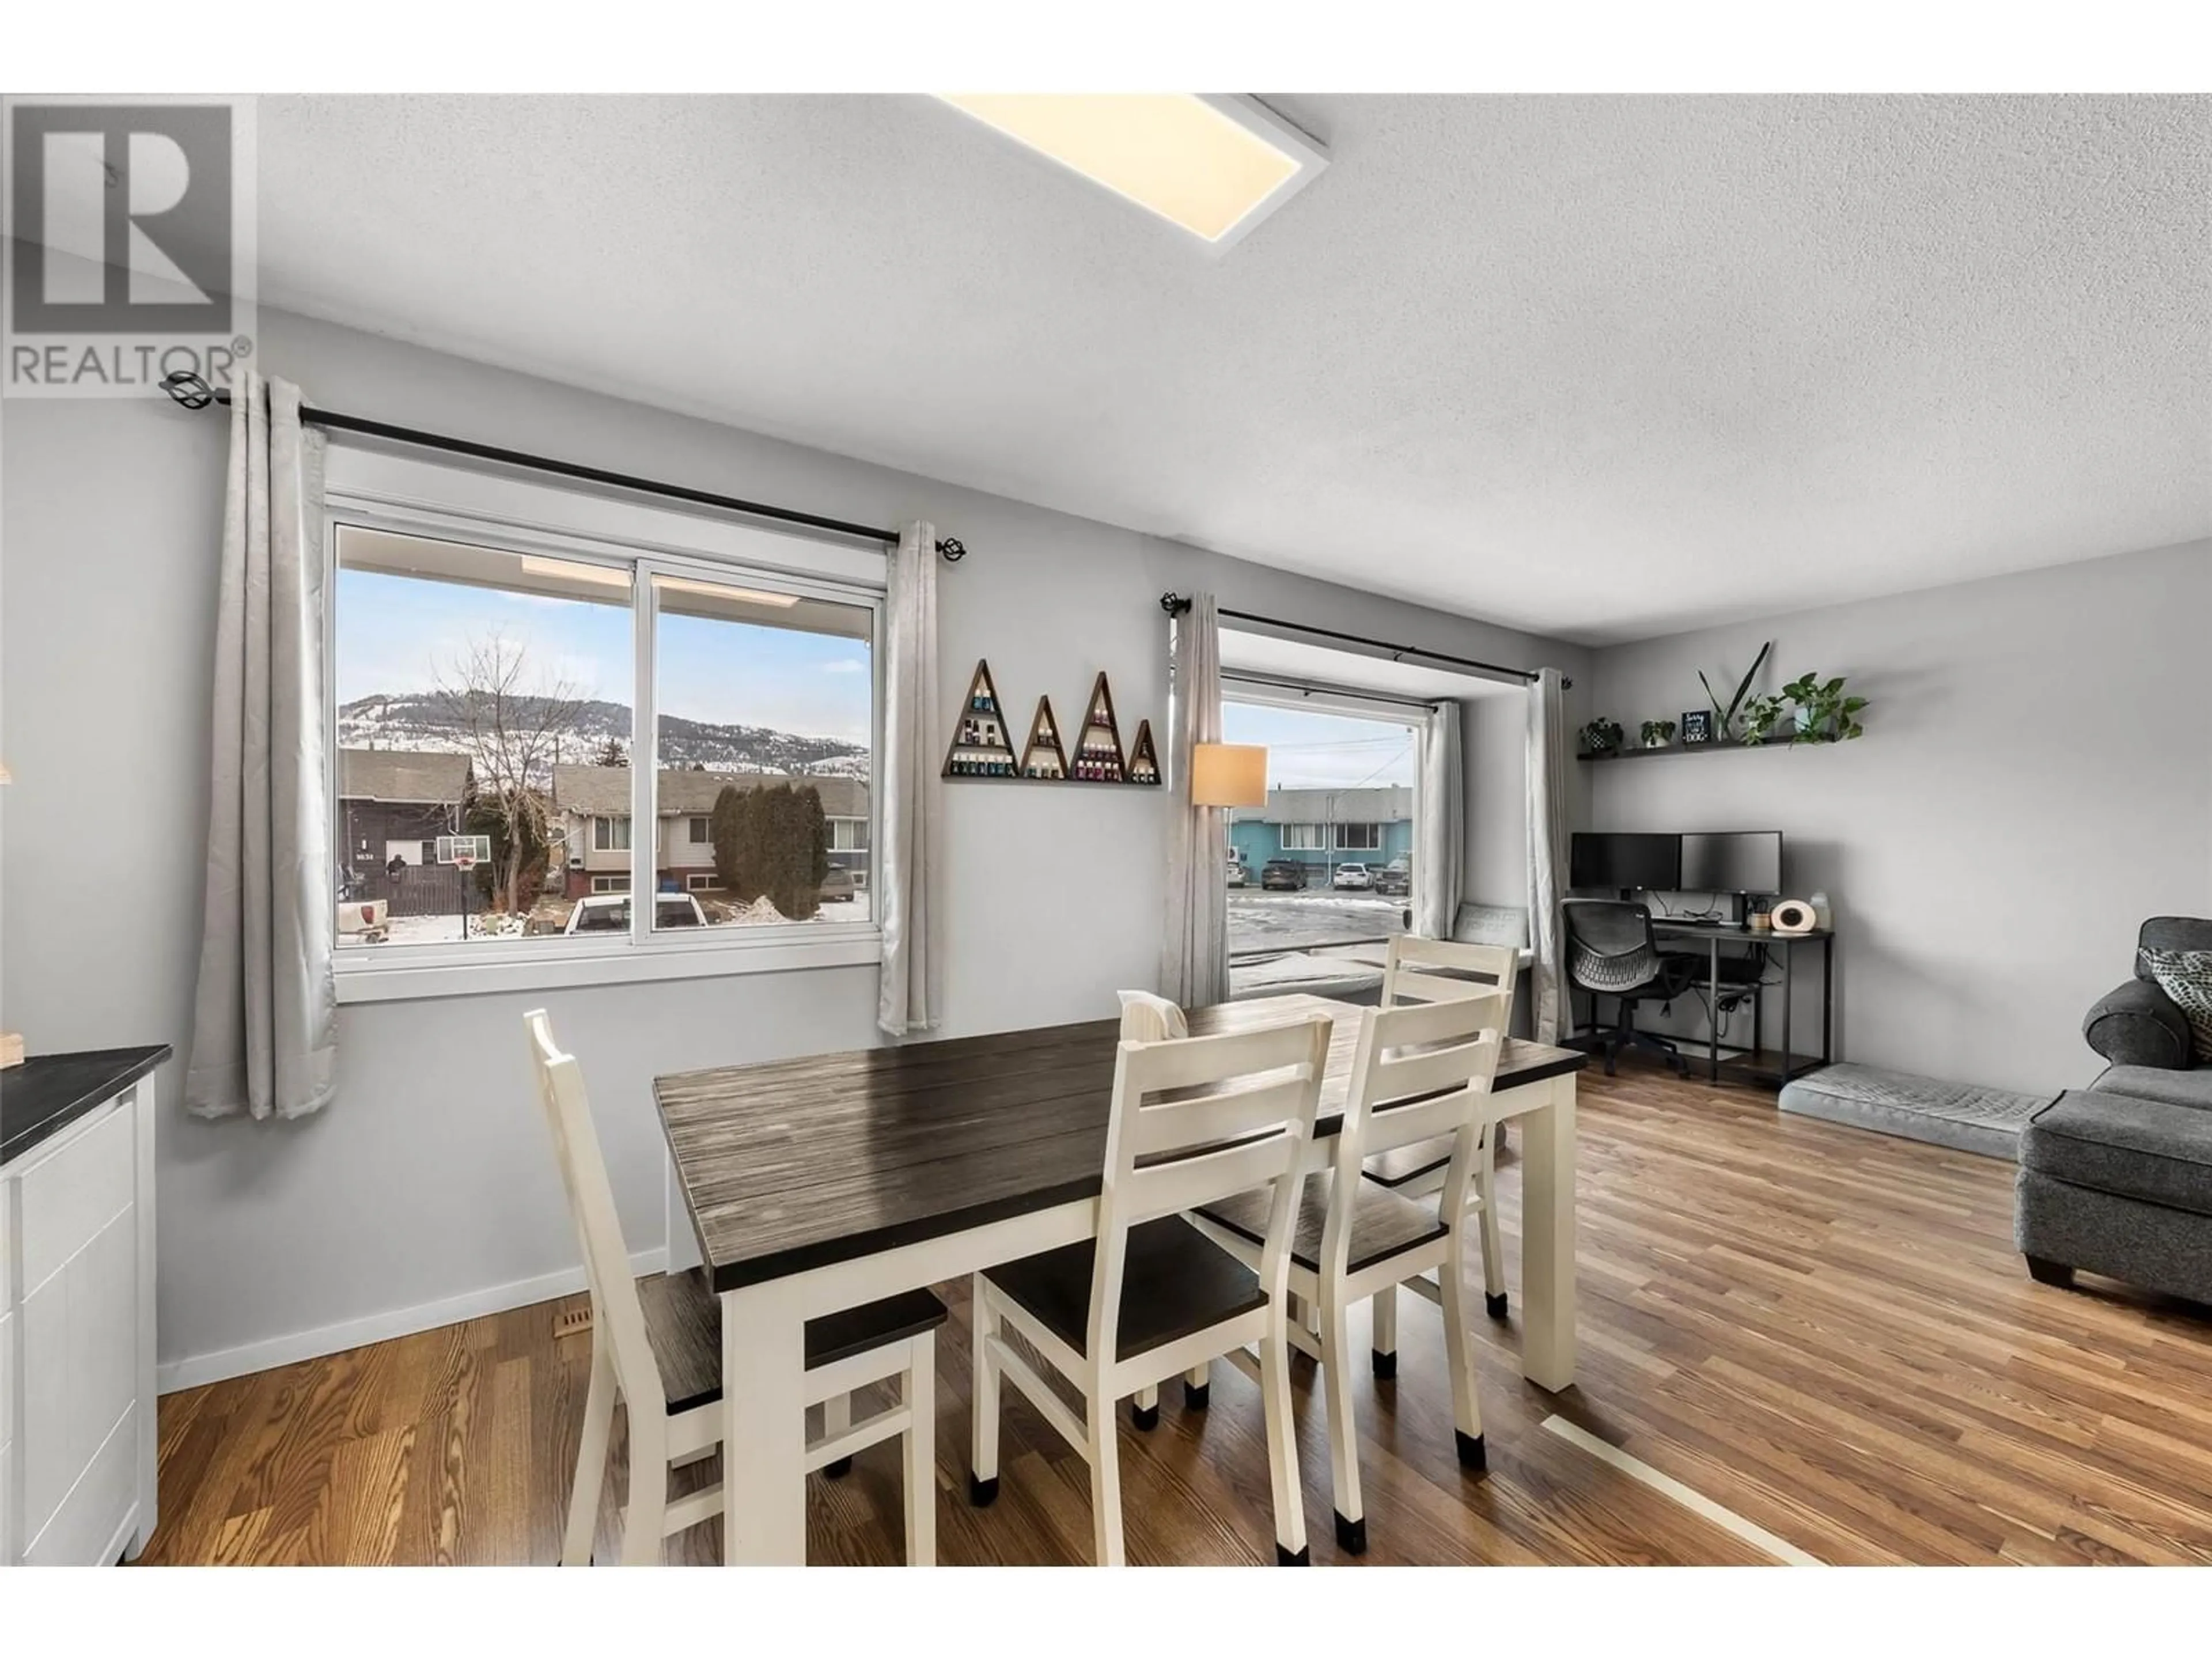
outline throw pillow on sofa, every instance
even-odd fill
[[[2195,1062],[2200,1065],[2212,1064],[2212,951],[2144,949],[2141,952],[2143,968],[2165,994],[2179,1008],[2191,1028]]]

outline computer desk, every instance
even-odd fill
[[[1785,933],[1714,921],[1653,917],[1651,926],[1660,941],[1690,939],[1705,941],[1708,963],[1708,1079],[1722,1081],[1722,1052],[1731,1053],[1730,1068],[1741,1067],[1739,1076],[1776,1087],[1832,1063],[1834,990],[1832,928],[1816,928],[1802,933]],[[1753,1040],[1749,1048],[1719,1041],[1718,1000],[1723,991],[1721,946],[1724,944],[1751,945],[1783,949],[1782,1047],[1770,1054],[1763,1046],[1763,988],[1753,988]],[[1820,946],[1823,986],[1820,1051],[1816,1058],[1790,1053],[1796,956],[1800,946]]]

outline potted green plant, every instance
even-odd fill
[[[1762,645],[1753,663],[1740,682],[1730,702],[1723,708],[1703,670],[1698,674],[1717,720],[1717,729],[1714,735],[1714,741],[1725,742],[1733,733],[1739,714],[1744,711],[1750,686],[1771,651],[1772,641]]]
[[[1677,723],[1670,720],[1648,720],[1641,723],[1640,736],[1643,747],[1646,749],[1665,748],[1673,742]]]
[[[1791,742],[1802,744],[1837,742],[1862,737],[1864,729],[1856,717],[1869,704],[1867,698],[1844,695],[1845,678],[1840,676],[1820,681],[1809,672],[1784,688],[1782,695],[1794,704],[1795,728]]]
[[[1600,716],[1581,727],[1579,736],[1585,752],[1592,754],[1609,753],[1618,750],[1625,741],[1625,730],[1620,723]]]
[[[1763,745],[1780,723],[1787,708],[1784,699],[1779,696],[1763,694],[1749,699],[1743,706],[1741,743],[1752,746]]]

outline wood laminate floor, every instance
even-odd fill
[[[1456,1466],[1437,1310],[1403,1297],[1398,1381],[1356,1380],[1372,1563],[1748,1563],[1762,1551],[1541,1426],[1553,1412],[1823,1562],[2212,1562],[2212,1313],[2091,1281],[2072,1293],[2032,1284],[2009,1246],[2010,1165],[1778,1114],[1771,1097],[1626,1069],[1617,1081],[1586,1074],[1581,1097],[1581,1380],[1559,1397],[1523,1385],[1514,1365],[1518,1320],[1480,1332],[1489,1474],[1469,1478]],[[555,1559],[586,1377],[586,1340],[554,1338],[550,1303],[164,1397],[161,1404],[161,1522],[145,1559],[158,1563],[544,1563]],[[1171,1386],[1155,1431],[1121,1428],[1129,1557],[1133,1563],[1239,1563],[1273,1557],[1258,1390],[1240,1371],[1217,1364],[1209,1411],[1188,1412]],[[999,1503],[980,1512],[966,1504],[969,1319],[963,1286],[939,1346],[939,1556],[945,1564],[1085,1562],[1091,1553],[1086,1468],[1010,1390]],[[896,1448],[865,1452],[844,1480],[809,1477],[810,1557],[816,1562],[896,1563],[902,1549]],[[1335,1563],[1322,1425],[1310,1366],[1299,1363],[1297,1411],[1314,1559]],[[670,1540],[672,1562],[718,1559],[719,1522]],[[1510,1160],[1501,1170],[1507,1250],[1514,1256],[1520,1182]],[[611,1555],[622,1475],[619,1427],[599,1547]]]

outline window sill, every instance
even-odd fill
[[[339,953],[332,967],[336,999],[341,1006],[871,965],[881,962],[881,934],[874,926],[830,925],[775,931],[775,936],[698,945],[672,942],[580,950],[559,946],[505,948],[496,944],[422,948],[386,956],[381,947],[354,947],[378,952],[374,960],[360,959],[349,949]]]

